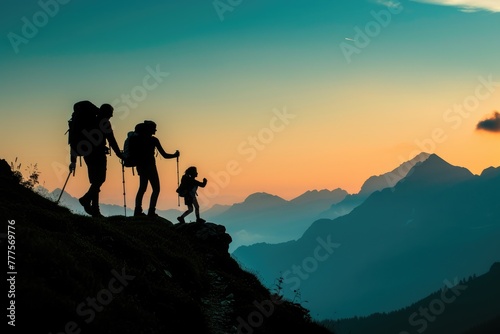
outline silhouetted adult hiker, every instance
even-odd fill
[[[159,153],[166,159],[178,158],[180,154],[178,150],[172,154],[165,152],[157,138],[153,136],[156,132],[156,123],[152,121],[144,121],[144,123],[137,125],[135,130],[138,135],[134,143],[137,154],[137,164],[136,168],[140,178],[139,188],[136,196],[135,205],[134,216],[145,216],[142,209],[142,202],[144,194],[147,188],[148,182],[151,184],[152,192],[147,216],[152,217],[159,217],[156,213],[156,206],[160,190],[160,183],[155,158],[155,149],[158,149]]]
[[[196,196],[197,196],[197,187],[205,187],[207,183],[207,179],[205,177],[202,182],[195,179],[198,175],[197,168],[193,166],[187,168],[181,180],[180,186],[177,191],[181,197],[184,197],[185,204],[187,205],[188,209],[179,217],[176,219],[181,223],[185,223],[184,218],[192,212],[193,212],[193,205],[194,209],[197,223],[203,223],[206,221],[200,217],[199,206]]]
[[[100,189],[106,178],[107,160],[106,156],[109,152],[109,148],[105,146],[107,141],[119,159],[123,157],[113,133],[109,119],[113,116],[113,107],[108,104],[102,104],[97,113],[96,122],[91,130],[87,132],[88,139],[87,143],[93,144],[87,147],[87,152],[84,154],[79,154],[73,148],[71,151],[71,162],[69,167],[70,171],[74,171],[76,167],[76,160],[78,155],[83,155],[87,166],[90,185],[88,190],[79,200],[85,211],[93,217],[103,217],[99,208],[99,195]]]

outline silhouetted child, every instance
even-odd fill
[[[179,195],[184,197],[185,204],[187,205],[188,209],[179,217],[176,219],[181,223],[185,223],[184,218],[192,212],[193,212],[193,206],[194,208],[197,223],[203,223],[206,221],[200,217],[199,206],[196,196],[197,196],[197,187],[205,187],[207,183],[207,179],[205,177],[202,182],[196,180],[198,173],[196,167],[192,166],[187,168],[184,175],[182,176],[181,183],[178,189]]]

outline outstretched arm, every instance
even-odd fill
[[[116,140],[112,129],[109,121],[108,119],[105,123],[105,131],[103,131],[110,146],[118,157],[119,157],[121,160],[122,156],[120,149]]]
[[[158,139],[156,137],[155,145],[156,147],[160,153],[165,159],[169,159],[179,157],[180,154],[178,150],[174,153],[172,154],[165,152]]]
[[[204,177],[203,182],[201,182],[197,180],[195,180],[196,185],[198,185],[198,186],[203,188],[204,187],[205,187],[207,183],[207,179],[205,178]]]

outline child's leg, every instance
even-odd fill
[[[200,218],[199,207],[199,206],[198,202],[196,198],[194,198],[193,204],[195,208],[196,220],[197,223],[205,223],[206,221],[204,219]]]
[[[196,197],[193,198],[193,203],[195,211],[196,218],[199,219],[200,219],[199,206],[198,202]]]
[[[198,219],[200,218],[199,209],[199,205],[196,197],[194,197],[193,202],[194,209],[197,220]]]
[[[189,209],[185,211],[182,215],[177,218],[177,220],[181,223],[185,223],[185,222],[184,218],[192,212],[193,210],[192,204],[187,204],[188,208]]]
[[[180,216],[183,218],[190,214],[192,211],[193,213],[193,205],[191,204],[188,205],[188,210],[187,210]]]

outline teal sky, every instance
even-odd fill
[[[169,76],[129,113],[115,113],[114,126],[118,141],[122,143],[127,131],[143,119],[156,119],[169,133],[164,139],[178,142],[167,149],[174,150],[186,130],[199,136],[182,145],[183,152],[193,152],[186,163],[205,164],[206,173],[219,170],[223,164],[234,157],[238,143],[267,124],[272,109],[286,107],[299,115],[295,127],[281,134],[271,146],[277,150],[262,156],[261,163],[282,168],[274,159],[295,154],[298,160],[322,161],[339,177],[307,183],[306,176],[293,187],[286,174],[265,190],[277,194],[284,188],[289,195],[320,187],[342,187],[354,192],[369,175],[392,169],[402,162],[399,156],[408,157],[414,139],[426,136],[433,127],[441,126],[443,110],[473,92],[479,76],[500,78],[500,9],[494,0],[459,0],[456,6],[448,5],[449,0],[407,1],[345,0],[283,1],[245,0],[121,1],[71,0],[62,5],[55,0],[24,1],[4,0],[0,6],[0,74],[0,107],[2,142],[17,138],[11,145],[2,144],[1,155],[11,159],[19,155],[44,167],[48,188],[55,188],[62,180],[54,165],[68,163],[64,134],[73,102],[89,98],[97,104],[115,101],[115,108],[124,107],[120,97],[142,84],[148,68],[159,68]],[[352,145],[352,155],[340,163],[363,165],[370,155],[386,162],[367,170],[344,175],[337,167],[340,161],[325,161],[325,154],[339,156]],[[498,90],[481,107],[462,131],[470,135],[474,123],[499,105]],[[462,139],[456,137],[456,148],[438,147],[442,156],[458,164],[477,158],[456,155]],[[259,190],[235,179],[225,196],[233,198]],[[241,180],[258,180],[264,171],[259,162],[248,166]],[[365,31],[370,24],[379,28],[362,48],[357,31]],[[385,25],[378,23],[373,13],[387,13],[395,11]],[[38,23],[37,32],[26,37],[26,21]],[[209,148],[217,148],[217,157],[199,148],[200,137]],[[342,47],[347,45],[359,51],[347,59]],[[317,174],[316,170],[302,167],[289,173]],[[486,160],[471,168],[485,168],[495,162]],[[54,15],[45,15],[42,4],[48,4]],[[423,101],[434,107],[428,110],[418,109]],[[391,145],[407,147],[395,153]],[[356,152],[365,142],[367,151]],[[376,134],[369,131],[373,128],[384,129]],[[39,145],[47,148],[42,155]],[[285,143],[294,144],[295,151]]]

